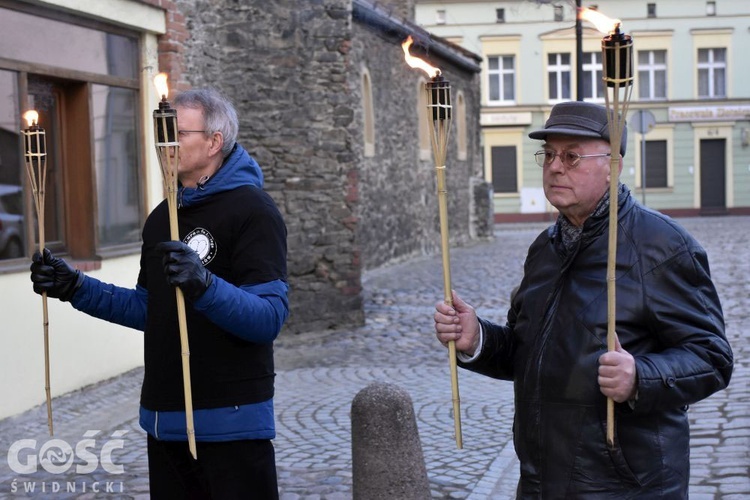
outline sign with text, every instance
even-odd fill
[[[529,112],[520,112],[518,113],[484,113],[480,115],[480,124],[483,126],[501,126],[524,125],[529,125],[532,121],[532,114]]]
[[[669,122],[675,122],[712,121],[735,120],[747,120],[750,116],[750,105],[720,105],[716,106],[690,107],[669,107]]]

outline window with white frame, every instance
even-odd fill
[[[647,50],[645,51],[638,51],[638,74],[639,96],[640,100],[662,100],[667,98],[667,75],[666,50]]]
[[[700,98],[719,98],[726,97],[726,72],[727,68],[726,57],[726,48],[702,48],[698,50],[698,93]]]
[[[488,99],[490,103],[511,103],[515,101],[515,71],[514,56],[510,55],[505,55],[501,56],[488,56]]]
[[[571,97],[571,53],[550,53],[548,56],[547,72],[548,76],[549,100],[554,101],[569,100]]]
[[[602,79],[603,75],[602,62],[602,56],[601,52],[584,52],[582,60],[582,69],[583,89],[584,99],[589,100],[604,100],[604,88]]]

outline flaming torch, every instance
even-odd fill
[[[24,138],[24,155],[27,175],[32,191],[38,222],[38,237],[39,253],[43,252],[45,245],[45,193],[47,156],[46,151],[46,131],[38,125],[39,116],[37,111],[29,110],[22,116],[27,122],[28,127],[21,132]],[[48,316],[47,293],[42,291],[43,323],[45,367],[45,388],[49,435],[53,436],[53,425],[51,399],[50,384],[49,337],[49,321]]]
[[[616,278],[615,274],[616,262],[618,206],[618,187],[621,143],[623,130],[625,126],[625,118],[632,93],[633,73],[632,38],[620,31],[621,21],[610,19],[595,10],[583,9],[580,14],[582,18],[591,21],[600,32],[607,33],[602,40],[603,80],[605,84],[605,101],[608,113],[608,124],[611,148],[610,179],[610,200],[607,275],[608,313],[607,347],[610,352],[615,349],[616,291]],[[607,398],[607,442],[610,447],[614,447],[614,400]]]
[[[161,73],[154,78],[154,83],[161,98],[158,109],[153,111],[155,139],[155,144],[167,198],[170,224],[170,236],[173,241],[180,241],[179,234],[177,211],[177,189],[178,185],[177,170],[179,162],[179,144],[177,134],[177,113],[167,99],[168,95],[167,74]],[[180,288],[176,286],[176,300],[180,335],[187,433],[190,451],[193,458],[197,460],[193,414],[189,356],[190,356],[184,295]]]
[[[452,306],[452,292],[450,268],[448,221],[446,178],[445,173],[446,153],[452,117],[451,92],[450,83],[441,75],[441,71],[422,60],[411,55],[409,49],[414,42],[410,35],[402,44],[406,62],[411,67],[425,71],[431,80],[425,83],[428,113],[431,118],[430,133],[437,177],[437,193],[438,197],[444,284],[444,302]],[[460,411],[460,402],[457,371],[455,341],[450,341],[448,345],[452,393],[453,410],[456,444],[458,449],[462,449],[462,437]]]

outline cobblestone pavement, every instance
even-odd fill
[[[463,449],[458,450],[454,441],[450,382],[447,353],[434,338],[431,318],[435,303],[442,298],[442,266],[440,256],[415,259],[368,272],[363,279],[366,295],[366,323],[363,327],[311,336],[283,335],[277,342],[277,438],[275,442],[282,500],[335,500],[352,498],[350,405],[356,393],[374,381],[394,383],[409,392],[413,401],[433,498],[478,499],[513,499],[518,472],[511,440],[513,405],[511,384],[459,370],[463,440]],[[136,419],[142,368],[53,400],[56,441],[51,441],[46,429],[46,412],[43,405],[0,422],[0,498],[30,497],[79,498],[148,498],[148,484],[145,439]],[[741,341],[750,313],[750,249],[750,217],[679,219],[706,247],[725,311],[728,336],[736,354],[736,369],[729,388],[691,407],[691,498],[701,500],[750,498],[750,376],[748,343]],[[494,240],[452,250],[451,261],[454,288],[485,317],[500,319],[506,314],[510,289],[519,282],[526,249],[545,224],[498,224]],[[73,464],[38,466],[34,456],[45,457],[45,452],[67,446],[78,450]],[[17,462],[37,471],[19,474],[9,468],[10,446],[26,445]]]

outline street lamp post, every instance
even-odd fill
[[[583,57],[582,40],[582,21],[580,16],[581,6],[581,0],[576,0],[576,21],[575,25],[576,47],[576,98],[579,102],[584,100],[583,89],[582,61]]]

